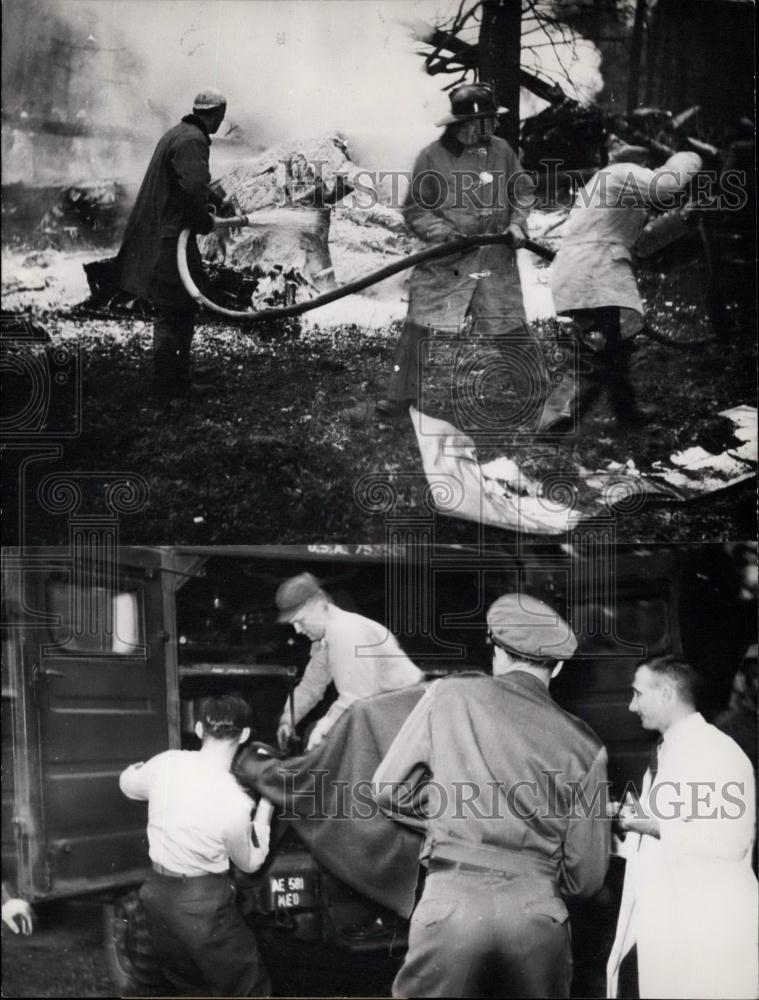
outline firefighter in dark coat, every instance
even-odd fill
[[[441,138],[422,150],[415,163],[403,212],[406,223],[416,236],[433,245],[473,235],[511,233],[514,244],[482,247],[416,266],[411,275],[408,312],[396,353],[386,399],[379,400],[375,407],[379,416],[398,416],[418,401],[421,342],[436,328],[458,335],[466,317],[472,318],[476,336],[508,337],[513,331],[520,342],[531,335],[526,325],[515,249],[527,235],[527,212],[534,198],[534,183],[521,166],[517,155],[506,141],[494,135],[498,115],[507,109],[497,107],[490,87],[483,84],[464,84],[451,91],[451,112],[437,124],[447,127]]]
[[[178,238],[183,229],[190,227],[194,233],[188,244],[188,261],[193,277],[201,275],[201,261],[194,234],[206,234],[213,229],[215,210],[222,208],[222,199],[211,190],[209,167],[210,136],[218,130],[226,111],[226,98],[216,89],[207,89],[196,96],[192,114],[187,115],[160,139],[148,167],[129,220],[118,257],[120,284],[124,290],[151,301],[155,308],[154,331],[154,380],[159,395],[169,397],[186,395],[190,387],[190,352],[197,307],[182,284],[176,261]]]

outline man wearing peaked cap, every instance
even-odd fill
[[[212,189],[209,168],[210,136],[217,132],[225,116],[227,99],[217,89],[207,88],[196,96],[191,114],[185,116],[159,140],[149,164],[128,222],[118,256],[119,280],[122,289],[152,302],[155,308],[153,345],[154,387],[161,400],[188,396],[191,385],[190,356],[197,306],[182,284],[177,264],[177,246],[180,233],[189,226],[193,233],[188,245],[188,263],[195,282],[203,285],[201,261],[194,234],[207,234],[213,229],[215,212],[225,207],[222,198]]]
[[[403,822],[410,817],[408,788],[423,767],[430,771],[435,804],[427,811],[426,836],[420,860],[427,870],[423,893],[412,916],[407,957],[392,986],[395,997],[475,997],[496,982],[499,997],[569,997],[572,974],[572,956],[565,898],[590,896],[601,888],[607,870],[610,838],[606,810],[606,750],[589,727],[557,706],[548,692],[549,681],[563,660],[574,654],[578,643],[568,623],[553,609],[530,595],[506,594],[491,604],[486,617],[493,654],[493,676],[455,675],[432,684],[406,720],[373,778],[374,795],[383,811]]]
[[[554,611],[542,602],[528,595],[510,594],[498,598],[488,610],[487,621],[492,642],[516,657],[522,656],[528,661],[552,658],[558,662],[572,657],[577,647],[577,639],[568,624]]]
[[[278,743],[283,750],[292,735],[292,728],[321,701],[330,682],[334,683],[339,697],[313,728],[307,746],[308,751],[318,745],[342,713],[357,699],[413,685],[423,680],[425,676],[402,651],[395,638],[385,627],[361,615],[343,610],[335,605],[312,574],[304,572],[283,582],[275,594],[279,622],[291,624],[297,633],[306,635],[311,641],[311,654],[302,679],[294,690],[292,719],[289,702],[284,705],[277,733]]]
[[[376,401],[378,417],[396,417],[408,412],[409,405],[419,403],[425,342],[438,329],[456,337],[471,323],[473,336],[497,339],[512,356],[509,369],[533,368],[532,358],[517,359],[519,352],[532,352],[533,335],[526,323],[515,250],[527,235],[527,214],[534,198],[534,184],[519,162],[518,156],[506,141],[495,135],[497,116],[508,110],[497,105],[492,89],[484,83],[463,84],[450,91],[451,112],[436,124],[446,129],[440,138],[421,151],[413,168],[410,186],[403,208],[404,220],[413,234],[428,244],[435,245],[477,235],[510,234],[513,243],[478,247],[416,266],[410,275],[408,312],[396,352],[386,399]],[[525,399],[530,387],[521,386],[520,398]]]

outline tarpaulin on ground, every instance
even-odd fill
[[[484,468],[477,459],[474,441],[451,424],[423,413],[411,406],[410,413],[416,433],[425,472],[430,485],[430,496],[440,513],[495,526],[544,535],[560,535],[572,529],[582,518],[582,513],[570,506],[554,502],[550,497],[537,497],[530,480],[523,476],[515,463],[511,463],[509,481],[487,476]]]
[[[583,521],[611,511],[629,515],[648,502],[687,502],[754,478],[757,467],[757,409],[743,404],[717,414],[732,422],[735,444],[716,455],[696,446],[654,462],[650,469],[639,470],[632,460],[610,463],[606,469],[591,470],[575,464],[559,475],[544,482],[529,478],[514,459],[506,454],[486,463],[479,463],[474,440],[449,423],[411,408],[410,412],[433,502],[441,513],[517,531],[543,535],[559,535],[571,530]],[[583,500],[578,499],[580,485],[583,491]]]
[[[338,878],[370,899],[405,917],[413,910],[421,838],[420,834],[388,818],[375,807],[370,792],[371,779],[400,727],[424,691],[422,684],[358,701],[342,715],[319,746],[303,756],[286,760],[261,759],[252,747],[240,754],[233,769],[238,779],[277,806],[284,821],[291,824],[316,860]]]

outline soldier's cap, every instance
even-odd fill
[[[492,88],[486,84],[461,84],[450,92],[451,112],[435,124],[439,126],[443,126],[481,118],[492,117],[509,111],[506,107],[497,106],[495,100]]]
[[[312,597],[324,594],[320,581],[309,572],[304,572],[284,581],[279,587],[275,595],[275,603],[279,611],[277,622],[283,622],[291,621],[303,605]]]
[[[563,660],[572,656],[577,648],[577,640],[569,624],[553,609],[538,599],[525,594],[514,593],[501,596],[490,607],[487,613],[487,623],[492,641],[514,655],[530,659],[548,659]]]
[[[638,145],[620,144],[621,145],[612,146],[609,151],[609,163],[635,163],[641,165],[646,165],[651,159],[651,150],[647,147]]]
[[[206,88],[197,95],[193,103],[193,108],[199,110],[209,110],[227,105],[227,101],[224,95],[218,90],[214,88]]]

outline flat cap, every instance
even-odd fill
[[[193,108],[200,110],[208,110],[227,105],[226,97],[218,90],[214,88],[206,88],[197,95],[193,103]]]
[[[501,596],[492,604],[487,613],[487,623],[493,640],[509,652],[529,658],[549,658],[561,660],[571,657],[577,648],[577,640],[568,623],[553,609],[541,601],[528,595],[515,593]]]
[[[323,593],[319,580],[310,573],[304,572],[296,576],[289,578],[282,583],[275,594],[275,602],[279,610],[277,622],[288,622],[310,598]]]

